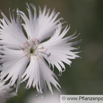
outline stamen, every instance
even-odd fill
[[[44,49],[44,47],[40,47],[37,49]]]
[[[27,41],[24,43],[22,43],[26,46],[30,46],[29,42]]]
[[[47,55],[48,58],[51,54],[51,53],[48,54],[44,52],[40,52],[46,55]]]
[[[40,43],[38,39],[37,38],[37,42]]]
[[[48,57],[52,54],[50,53],[46,56]]]
[[[19,45],[19,47],[23,50],[25,49]]]

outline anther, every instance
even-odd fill
[[[48,58],[51,54],[51,53],[48,54],[44,52],[40,52],[46,55],[47,55]]]

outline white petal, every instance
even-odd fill
[[[24,78],[23,81],[27,80],[28,79],[27,85],[26,88],[30,88],[32,85],[35,89],[36,86],[37,91],[42,93],[46,87],[46,83],[48,87],[51,92],[53,93],[52,90],[51,84],[53,84],[59,91],[58,85],[60,88],[60,86],[54,78],[56,75],[52,72],[43,59],[43,58],[36,59],[38,58],[34,56],[32,56],[30,62],[29,66],[28,66],[26,71],[25,72],[22,77]]]
[[[32,5],[32,7],[34,11],[34,17],[33,14],[32,14],[29,6],[27,3],[27,7],[29,8],[27,8],[29,16],[29,18],[27,18],[27,16],[21,11],[17,12],[20,13],[22,18],[24,21],[24,22],[23,26],[28,36],[29,37],[37,39],[41,42],[43,40],[51,36],[56,28],[57,28],[57,25],[61,19],[62,18],[58,19],[57,18],[59,14],[60,13],[55,13],[54,9],[50,14],[50,12],[49,8],[47,12],[46,8],[46,6],[42,12],[40,7],[39,10],[39,15],[37,18],[36,10],[35,6]]]
[[[30,60],[26,57],[25,56],[23,53],[23,51],[19,50],[14,50],[6,49],[7,48],[3,49],[7,51],[4,51],[4,55],[1,55],[0,57],[3,59],[0,59],[0,63],[2,64],[1,71],[2,71],[1,74],[1,79],[3,80],[4,78],[4,81],[8,81],[10,78],[10,81],[11,85],[15,85],[13,84],[17,81],[16,80],[18,80],[17,83],[17,87],[16,88],[17,90],[19,86],[21,81],[21,77],[24,72],[29,61]]]
[[[20,48],[19,45],[20,45],[26,41],[27,40],[22,30],[22,29],[21,25],[19,21],[19,17],[18,15],[16,20],[15,21],[14,15],[13,13],[13,17],[10,16],[11,23],[3,13],[2,11],[1,13],[3,17],[4,18],[0,20],[1,21],[0,28],[0,35],[1,33],[0,38],[1,39],[3,40],[0,40],[0,44],[10,45],[14,45],[15,48]]]
[[[46,52],[47,54],[51,53],[52,54],[48,57],[44,54],[41,55],[47,60],[50,65],[51,63],[54,68],[54,64],[56,66],[59,71],[60,72],[64,71],[62,69],[66,70],[65,69],[65,67],[63,63],[61,62],[67,63],[69,65],[72,63],[70,59],[74,59],[78,57],[80,57],[76,54],[80,52],[74,52],[72,51],[77,49],[79,48],[71,47],[79,42],[75,41],[77,42],[69,42],[69,41],[74,39],[78,36],[74,36],[76,35],[74,34],[65,38],[64,37],[70,28],[70,27],[68,28],[67,26],[62,32],[62,27],[61,22],[58,26],[58,27],[53,36],[47,41],[41,44],[42,45],[43,45],[45,50],[47,50]]]

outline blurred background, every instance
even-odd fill
[[[80,33],[82,34],[75,40],[77,40],[82,39],[82,43],[81,43],[76,46],[80,46],[80,52],[82,49],[82,51],[79,55],[83,58],[77,58],[79,59],[72,60],[72,64],[71,67],[66,65],[66,70],[59,79],[59,82],[62,88],[61,89],[61,94],[69,94],[67,95],[76,94],[99,94],[103,94],[103,0],[0,0],[0,8],[8,18],[9,16],[9,8],[11,8],[11,12],[14,9],[18,8],[23,11],[27,13],[26,8],[26,4],[24,3],[33,3],[36,7],[40,6],[43,8],[46,4],[47,6],[47,7],[52,9],[55,8],[56,12],[60,12],[60,13],[59,17],[63,17],[65,22],[66,20],[68,25],[70,24],[71,26],[71,28],[67,35],[71,35],[72,34],[77,30],[77,34]],[[6,103],[25,103],[25,101],[27,97],[35,92],[35,89],[31,88],[30,90],[25,90],[25,84],[22,84],[18,92],[18,96],[12,98]],[[55,69],[55,72],[58,76],[58,73]],[[1,19],[1,14],[0,17]]]

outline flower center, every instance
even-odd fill
[[[26,57],[27,56],[29,59],[31,55],[32,56],[35,56],[40,57],[41,55],[42,54],[47,56],[48,57],[52,54],[48,53],[47,54],[47,49],[43,49],[45,48],[40,44],[39,43],[39,42],[36,38],[35,40],[33,39],[31,40],[26,41],[23,45],[23,47],[21,47]]]
[[[34,51],[32,47],[30,50],[31,55],[32,54],[33,54]]]
[[[30,57],[32,55],[37,56],[38,52],[38,49],[39,41],[35,39],[36,40],[29,40],[24,43],[22,48],[24,52],[25,56],[29,56]]]

